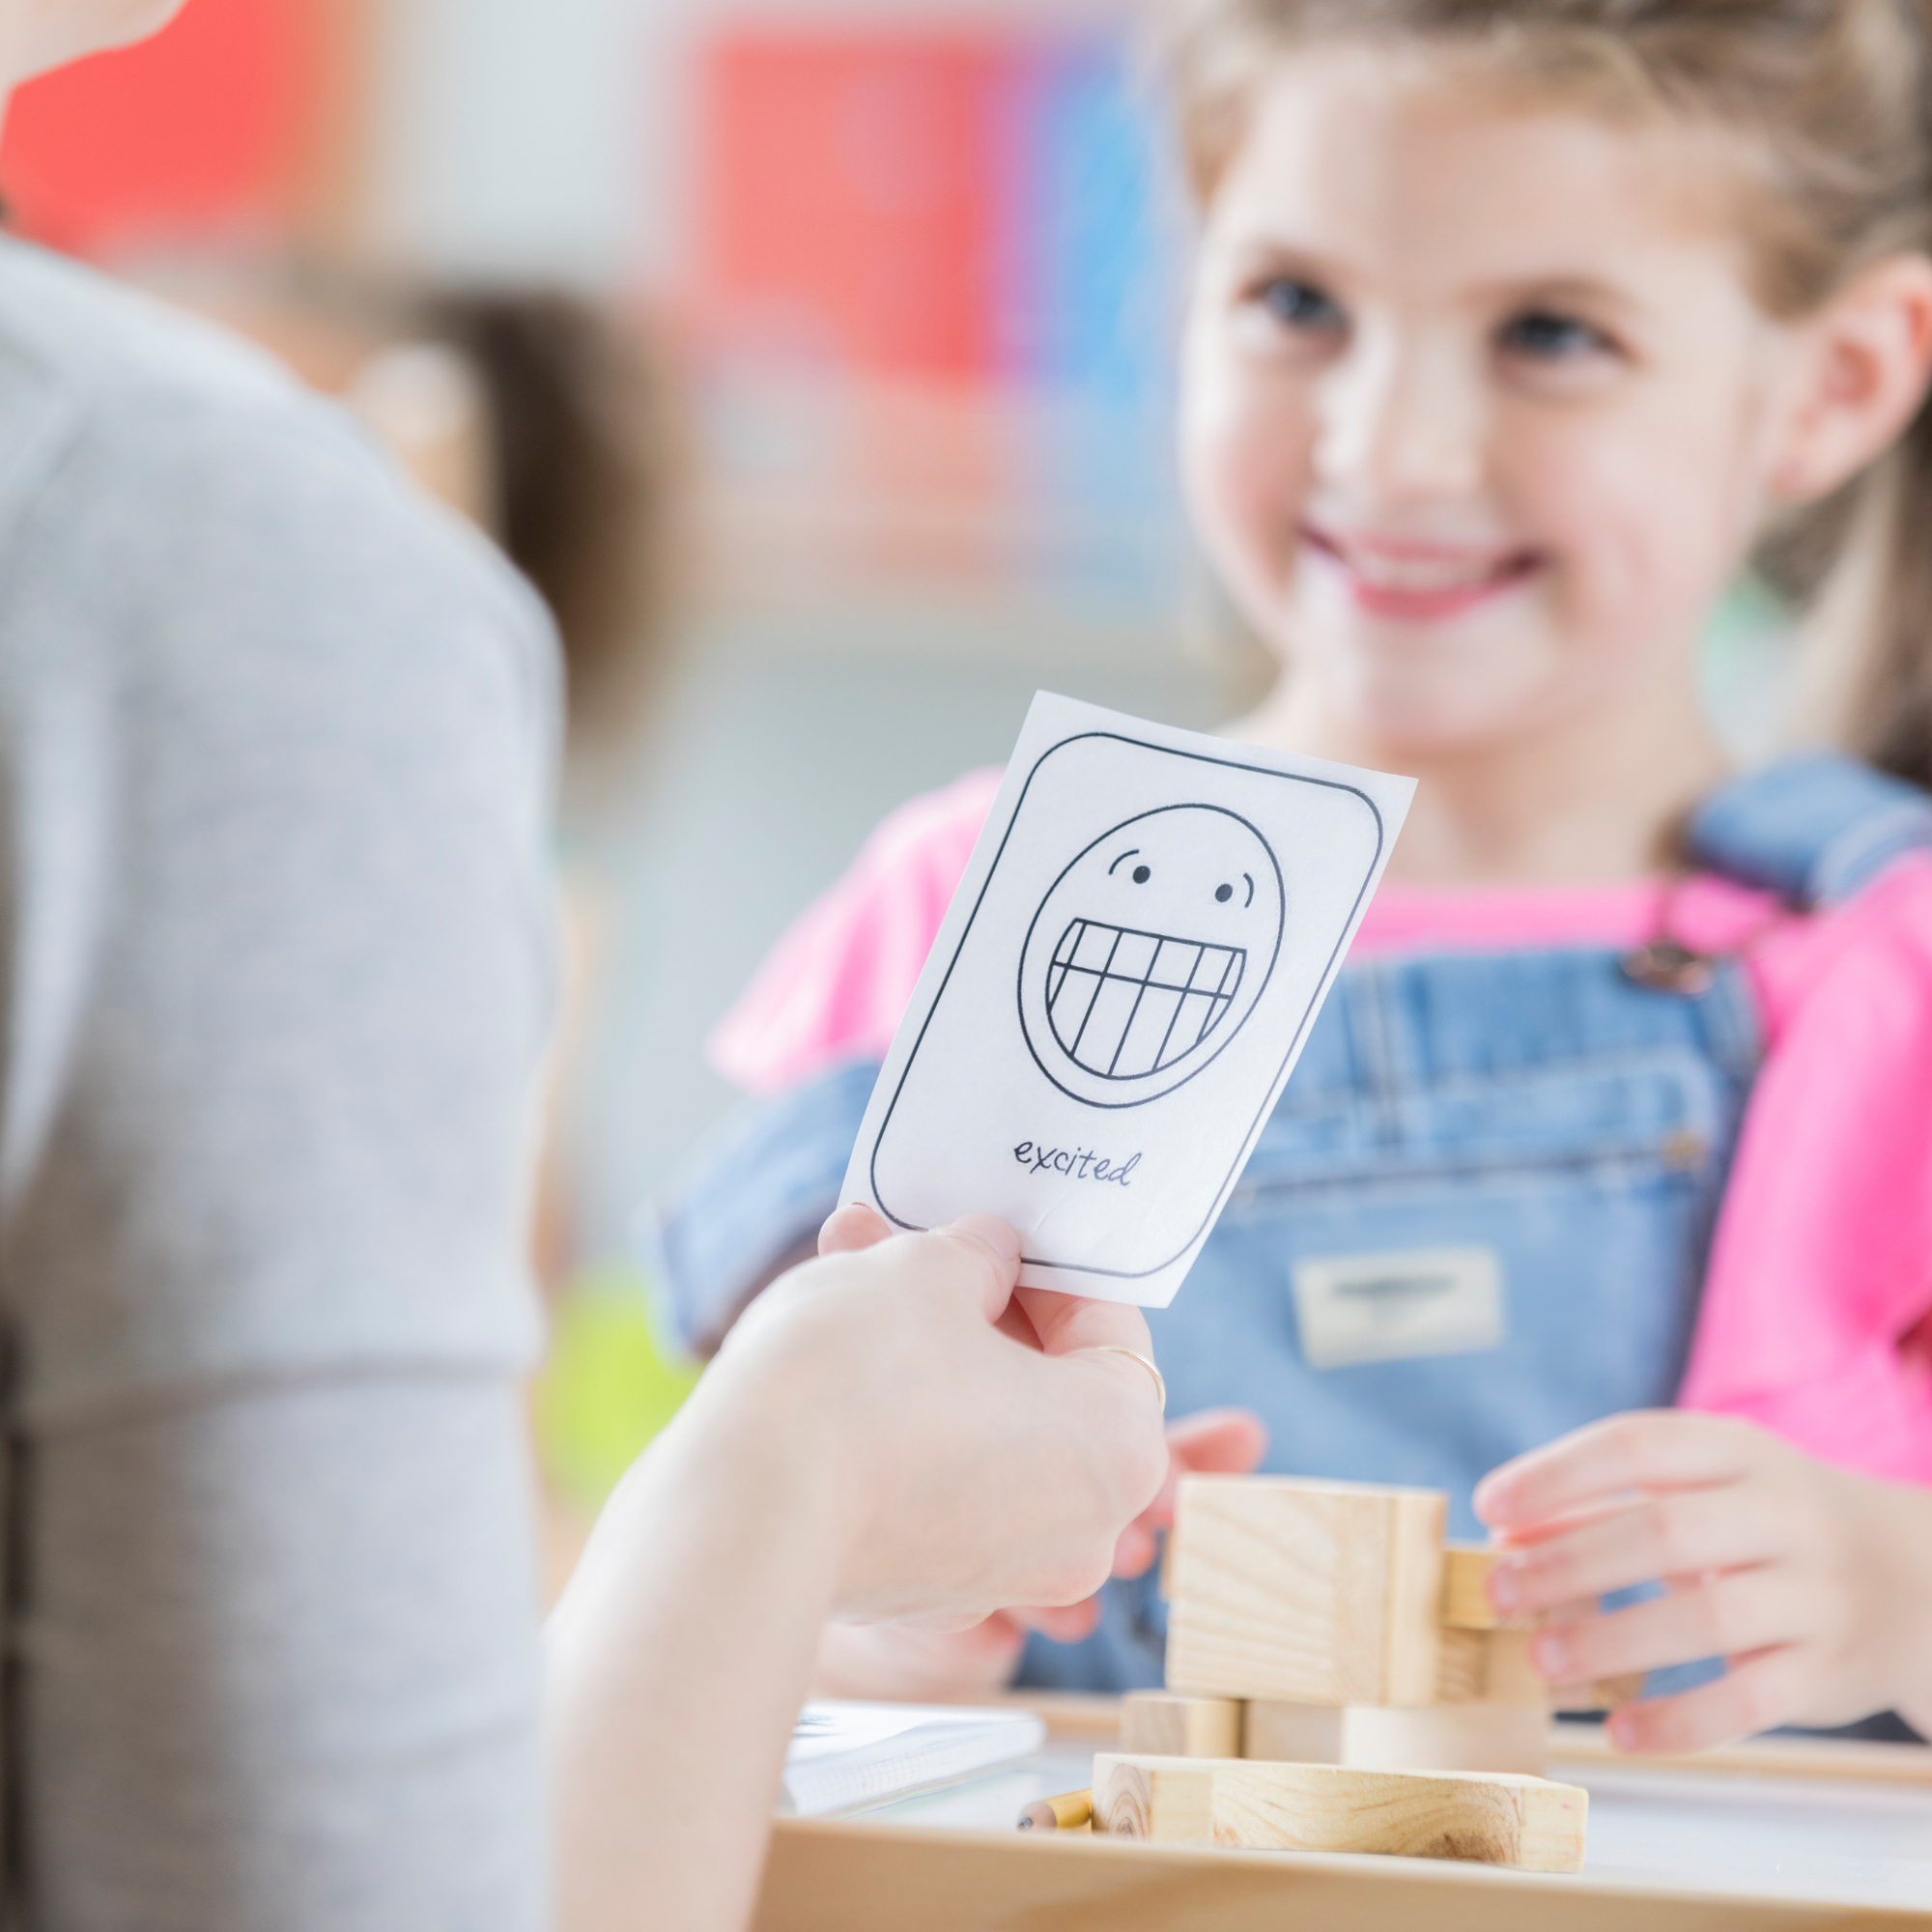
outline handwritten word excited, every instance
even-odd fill
[[[1091,1151],[1051,1149],[1029,1142],[1020,1143],[1013,1151],[1015,1159],[1033,1173],[1052,1172],[1077,1179],[1112,1183],[1126,1187],[1143,1155],[1137,1151],[1124,1161],[1113,1164]]]

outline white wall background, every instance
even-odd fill
[[[377,110],[375,177],[384,184],[372,220],[379,246],[458,275],[547,274],[593,287],[676,288],[689,243],[683,189],[691,154],[687,76],[692,47],[718,21],[1024,21],[1034,26],[1132,20],[1132,0],[865,0],[830,6],[820,0],[384,0],[380,13],[382,85]]]

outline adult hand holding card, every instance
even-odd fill
[[[841,1200],[869,1204],[899,1229],[924,1229],[975,1210],[1001,1214],[1023,1237],[1021,1283],[1101,1298],[1165,1307],[1213,1226],[1286,1081],[1378,881],[1413,792],[1413,781],[1261,751],[1038,694],[998,795],[883,1066],[849,1166]]]

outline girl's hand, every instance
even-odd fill
[[[1031,1630],[1061,1641],[1075,1641],[1091,1634],[1099,1620],[1099,1600],[1096,1595],[1069,1606],[1005,1609],[963,1631],[941,1632],[900,1624],[828,1624],[821,1642],[814,1687],[816,1695],[910,1701],[966,1701],[1006,1690]],[[1266,1447],[1266,1429],[1258,1416],[1241,1409],[1216,1409],[1183,1418],[1167,1427],[1168,1473],[1155,1498],[1122,1534],[1115,1550],[1113,1575],[1131,1577],[1143,1574],[1157,1552],[1156,1532],[1172,1526],[1176,1486],[1179,1475],[1193,1472],[1244,1473],[1256,1466]]]
[[[1680,1694],[1626,1706],[1607,1720],[1613,1742],[1631,1751],[1692,1751],[1785,1723],[1834,1725],[1895,1707],[1923,1727],[1932,1719],[1932,1492],[1872,1481],[1811,1460],[1769,1433],[1742,1421],[1684,1411],[1630,1413],[1590,1426],[1493,1471],[1476,1490],[1475,1512],[1511,1553],[1492,1572],[1491,1594],[1499,1611],[1547,1617],[1531,1647],[1536,1668],[1554,1685],[1571,1685],[1722,1655],[1729,1666],[1723,1679]],[[1600,1614],[1597,1597],[1656,1579],[1668,1585],[1663,1598]]]

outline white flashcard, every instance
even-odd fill
[[[1379,879],[1412,796],[1414,781],[1275,753],[1157,724],[1040,692],[875,1085],[840,1198],[869,1203],[899,1229],[923,1230],[975,1210],[1003,1215],[1023,1236],[1022,1283],[1148,1306],[1167,1306],[1212,1228],[1286,1083]]]

